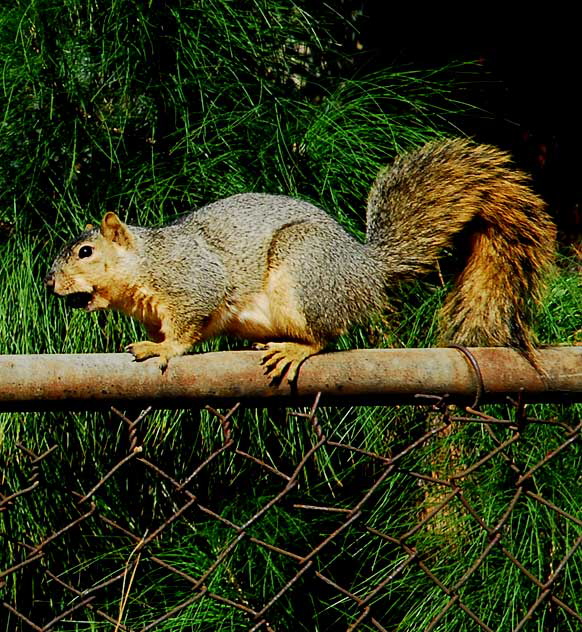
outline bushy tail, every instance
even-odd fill
[[[457,139],[432,142],[417,150],[397,158],[393,165],[378,176],[368,199],[368,245],[377,258],[383,262],[387,284],[418,276],[433,267],[442,249],[451,245],[454,237],[466,227],[470,242],[468,259],[441,311],[441,342],[470,346],[516,346],[531,356],[533,346],[530,328],[532,303],[540,301],[545,286],[544,278],[555,252],[555,227],[546,211],[546,204],[529,188],[529,178],[522,172],[511,167],[509,155],[491,146],[473,144],[465,140]]]

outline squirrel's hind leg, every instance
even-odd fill
[[[323,345],[315,342],[310,343],[290,342],[273,342],[262,344],[254,344],[255,348],[264,351],[261,362],[265,369],[265,374],[269,376],[273,382],[278,382],[286,376],[288,382],[292,383],[296,381],[299,369],[301,365],[306,359],[322,350]]]

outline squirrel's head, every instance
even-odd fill
[[[70,306],[90,311],[109,308],[116,298],[116,294],[126,287],[131,270],[135,245],[135,236],[127,225],[122,222],[114,212],[107,212],[98,228],[88,225],[81,235],[63,248],[56,258],[44,280],[45,285],[57,295],[66,297]]]

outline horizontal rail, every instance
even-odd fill
[[[322,405],[359,404],[370,405],[419,402],[416,394],[449,395],[456,401],[471,403],[479,393],[481,401],[501,400],[522,391],[525,401],[582,401],[582,347],[555,347],[540,350],[538,358],[542,373],[538,371],[516,351],[504,348],[477,348],[466,350],[453,348],[362,350],[326,353],[312,357],[303,364],[296,386],[292,387],[285,381],[279,385],[271,385],[260,364],[261,352],[247,351],[204,353],[172,359],[165,373],[161,373],[154,358],[137,364],[129,354],[86,354],[8,355],[0,356],[0,410],[90,409],[113,405],[151,405],[157,408],[184,408],[208,405],[225,406],[236,402],[256,406],[311,403],[318,392],[322,393]]]

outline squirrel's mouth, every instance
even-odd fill
[[[91,310],[91,303],[93,299],[93,294],[88,292],[77,292],[66,295],[65,300],[68,307],[79,309]]]

